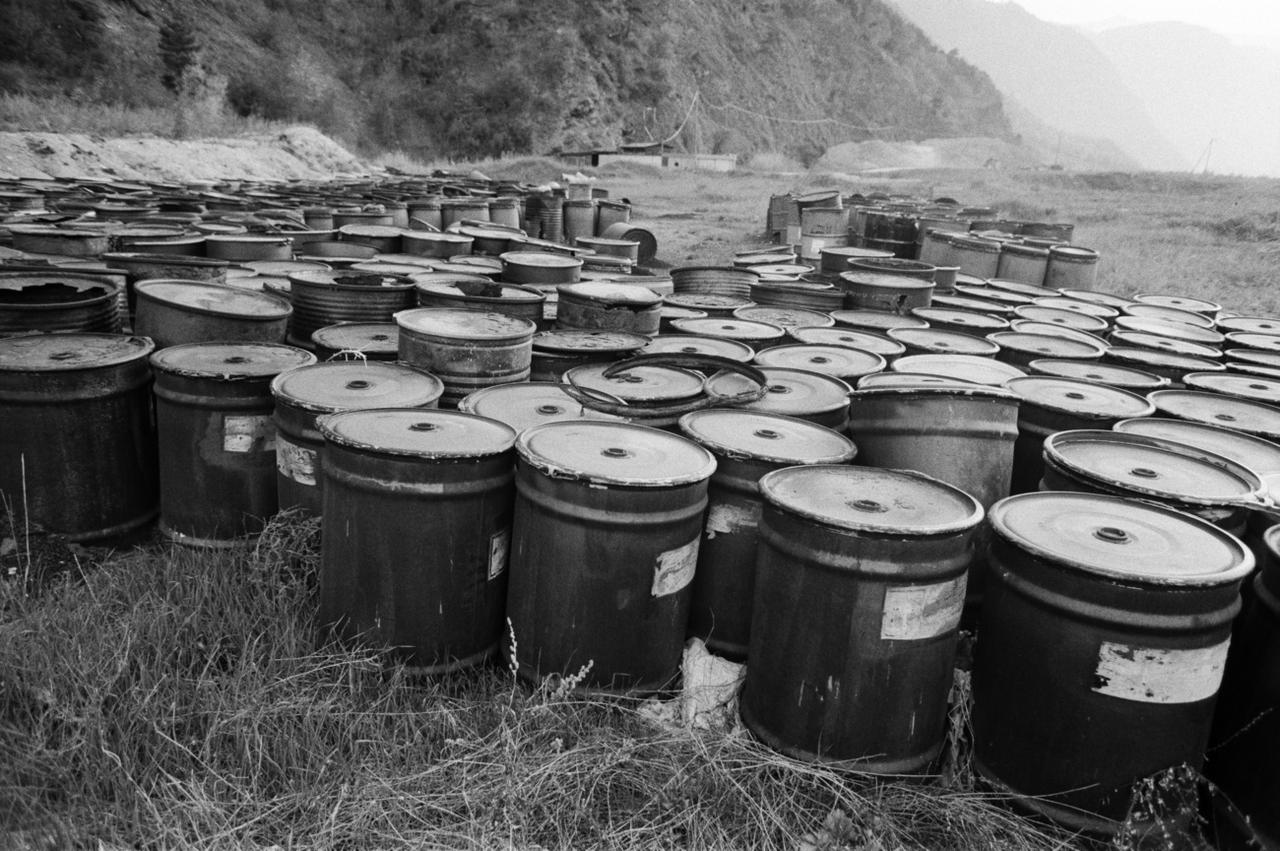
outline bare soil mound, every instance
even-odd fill
[[[213,139],[176,140],[150,136],[113,137],[35,132],[0,132],[0,178],[63,178],[108,177],[121,179],[188,180],[326,178],[345,173],[365,174],[369,168],[339,144],[313,128],[295,125],[277,133]]]

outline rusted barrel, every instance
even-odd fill
[[[398,355],[398,326],[393,323],[369,323],[343,322],[317,329],[312,335],[311,341],[318,360],[322,362],[334,360],[396,361]]]
[[[293,310],[288,327],[288,338],[291,344],[304,347],[310,344],[312,334],[320,328],[340,322],[390,322],[398,311],[413,308],[415,301],[415,280],[409,276],[343,271],[313,271],[289,275],[290,297]]]
[[[780,469],[764,475],[758,484],[765,506],[759,529],[760,542],[746,681],[741,699],[741,717],[754,734],[775,750],[803,759],[851,761],[859,770],[890,774],[922,773],[941,750],[967,571],[974,552],[974,536],[984,510],[971,496],[919,473],[863,467],[818,465]]]
[[[565,284],[557,287],[558,296],[556,322],[557,328],[565,330],[620,331],[652,336],[659,332],[662,298],[647,288],[605,281]]]
[[[546,423],[522,431],[517,442],[517,493],[511,555],[511,577],[507,610],[516,644],[506,652],[523,680],[538,683],[547,675],[581,675],[580,688],[646,693],[671,686],[679,671],[691,602],[708,482],[716,467],[713,457],[699,445],[675,434],[635,425],[584,420]]]
[[[990,783],[1016,796],[1016,803],[1073,829],[1114,835],[1124,819],[1137,784],[1146,777],[1178,764],[1201,765],[1243,578],[1252,567],[1253,557],[1236,538],[1197,518],[1151,503],[1094,494],[1043,492],[1010,497],[991,508],[990,574],[973,669],[974,766]]]
[[[748,299],[751,285],[759,282],[760,274],[752,270],[730,266],[692,266],[674,268],[670,272],[676,294],[684,294],[730,296],[741,299]]]
[[[300,509],[306,514],[317,515],[321,512],[322,486],[318,460],[323,442],[317,426],[317,419],[325,414],[376,408],[435,408],[443,391],[443,383],[436,377],[401,364],[349,361],[311,364],[282,372],[272,380],[270,388],[275,404],[277,487],[279,510]]]
[[[537,323],[541,321],[546,294],[529,287],[501,283],[480,279],[477,275],[477,280],[439,280],[416,278],[417,301],[418,307],[447,307],[501,313],[529,320]]]
[[[275,295],[198,281],[157,279],[139,282],[135,287],[137,302],[134,330],[155,340],[157,347],[212,341],[232,341],[274,343],[283,342],[291,313],[290,305]]]
[[[1058,432],[1045,438],[1043,452],[1044,470],[1040,489],[1111,494],[1158,502],[1197,516],[1243,538],[1250,508],[1270,507],[1264,500],[1265,485],[1257,474],[1240,463],[1216,453],[1161,438],[1103,430],[1081,429]]]
[[[1224,793],[1231,806],[1225,806],[1221,795],[1215,800],[1217,815],[1213,823],[1222,848],[1273,847],[1280,845],[1280,811],[1274,804],[1280,796],[1280,764],[1274,756],[1280,751],[1280,527],[1273,526],[1266,532],[1258,576],[1252,582],[1252,596],[1237,622],[1213,723],[1213,731],[1204,772]]]
[[[852,310],[876,310],[894,313],[906,314],[913,308],[928,307],[931,303],[934,284],[932,277],[928,280],[879,272],[850,271],[839,274],[839,286],[845,291],[845,307]]]
[[[0,274],[0,336],[39,331],[67,331],[116,333],[121,330],[121,300],[116,288],[107,279],[71,273],[45,273],[9,272]]]
[[[458,401],[475,390],[492,385],[529,380],[532,354],[532,340],[536,327],[531,321],[503,314],[448,308],[418,308],[397,313],[395,319],[399,327],[399,360],[432,373],[445,383],[440,407],[456,408]]]
[[[213,548],[234,546],[260,531],[277,509],[276,441],[271,380],[283,371],[315,362],[313,354],[279,344],[206,342],[174,346],[153,353],[150,363],[154,372],[161,500],[160,529],[171,542]]]
[[[746,657],[749,640],[759,523],[763,507],[758,486],[760,477],[773,470],[801,464],[837,464],[851,462],[857,451],[852,441],[830,429],[788,416],[755,412],[713,409],[684,414],[678,424],[683,435],[705,447],[716,459],[717,467],[709,483],[707,512],[694,580],[689,634],[702,638],[710,649],[720,655],[741,661]]]
[[[324,415],[317,423],[323,438],[323,542],[319,580],[319,623],[341,638],[387,644],[413,673],[436,674],[477,665],[494,653],[501,638],[513,517],[512,448],[516,433],[503,423],[459,412],[418,409],[373,409]]]
[[[1019,434],[1015,447],[1014,465],[1011,483],[1011,494],[1018,494],[1037,490],[1044,472],[1043,447],[1045,438],[1057,432],[1073,429],[1105,429],[1123,419],[1149,416],[1155,413],[1155,406],[1141,396],[1122,390],[1079,380],[1036,376],[1011,379],[1005,386],[1022,397],[1018,424]]]
[[[146,362],[155,345],[147,338],[107,334],[61,333],[17,336],[0,340],[0,493],[13,518],[26,518],[74,541],[96,541],[124,536],[144,526],[157,515],[158,497],[155,430],[150,397],[151,375]]]
[[[1096,251],[1083,247],[1067,245],[1060,245],[1049,248],[1049,259],[1044,281],[1045,286],[1055,289],[1092,290],[1096,287],[1099,255]]]
[[[533,337],[530,380],[560,382],[567,371],[581,365],[609,363],[637,354],[648,344],[649,338],[643,335],[619,331],[554,330],[540,333]]]
[[[751,301],[760,306],[774,306],[818,311],[825,314],[843,307],[844,292],[831,285],[804,281],[786,282],[764,281],[751,286],[749,297]]]

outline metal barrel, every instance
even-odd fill
[[[906,315],[912,308],[929,307],[935,285],[931,277],[927,280],[901,275],[894,275],[881,272],[850,271],[842,273],[838,276],[839,286],[845,293],[845,307],[851,310],[875,310]]]
[[[628,217],[627,221],[613,223],[606,226],[601,225],[599,235],[607,238],[614,239],[633,241],[638,243],[637,258],[641,264],[648,264],[655,260],[657,252],[657,238],[649,228],[639,225],[631,224]]]
[[[509,425],[518,433],[534,425],[561,420],[594,419],[615,420],[619,418],[586,407],[564,390],[561,382],[531,381],[496,385],[474,391],[458,403],[458,410],[494,419]]]
[[[905,347],[901,344],[880,335],[846,328],[830,327],[796,327],[788,330],[788,336],[796,342],[832,346],[839,346],[880,355],[889,364],[905,353]]]
[[[458,401],[475,390],[492,385],[529,380],[532,357],[532,339],[537,327],[532,321],[499,313],[447,308],[417,308],[399,312],[394,316],[399,328],[399,360],[429,372],[441,379],[445,385],[440,407],[456,408]]]
[[[282,235],[236,234],[232,235],[208,235],[205,240],[205,252],[207,257],[235,262],[262,260],[291,260],[293,255],[293,241],[291,237]]]
[[[760,278],[759,273],[749,269],[730,266],[693,266],[673,268],[670,272],[676,294],[684,294],[730,296],[742,299],[748,299],[751,285],[758,282]]]
[[[930,328],[967,334],[977,337],[984,337],[989,334],[1009,330],[1010,322],[1003,318],[975,311],[931,306],[929,307],[913,308],[910,312],[911,316],[927,321]]]
[[[447,307],[501,313],[526,319],[537,323],[541,321],[545,302],[547,298],[546,294],[531,287],[494,282],[476,276],[476,280],[455,279],[451,280],[418,279],[416,286],[418,307]]]
[[[1106,351],[1107,346],[1052,335],[1031,333],[1020,331],[1005,331],[988,334],[986,339],[1000,346],[996,359],[1026,369],[1031,361],[1044,358],[1071,359],[1091,362],[1099,360]]]
[[[973,355],[941,354],[924,354],[901,357],[894,361],[891,369],[894,373],[918,375],[935,375],[977,384],[1001,387],[1011,379],[1025,376],[1022,370],[991,358]]]
[[[599,199],[597,203],[596,235],[614,238],[607,232],[610,228],[619,225],[623,226],[617,230],[626,230],[626,226],[629,222],[632,208],[630,204],[622,201],[615,201],[607,199]],[[653,258],[653,252],[650,252],[649,259]]]
[[[597,231],[597,209],[596,202],[588,198],[586,199],[569,199],[564,202],[563,213],[563,236],[566,243],[574,246],[578,237],[593,237]]]
[[[1230,837],[1221,847],[1280,846],[1280,810],[1274,805],[1280,797],[1280,762],[1275,758],[1280,749],[1280,526],[1273,526],[1265,533],[1258,574],[1252,581],[1252,594],[1247,596],[1245,607],[1238,619],[1214,717],[1211,744],[1207,754],[1205,773],[1225,794],[1231,806],[1224,806],[1221,797],[1216,798],[1214,826],[1219,837]]]
[[[208,342],[171,346],[151,355],[159,448],[160,530],[170,541],[195,547],[222,548],[241,545],[246,537],[256,535],[277,509],[276,439],[270,381],[282,371],[316,362],[313,354],[281,344]]]
[[[1016,281],[1034,285],[1041,285],[1045,281],[1049,260],[1049,249],[1013,242],[1006,242],[1001,245],[1001,249],[998,259],[996,277],[1003,280]]]
[[[512,453],[515,432],[503,423],[460,412],[416,409],[376,409],[327,414],[317,422],[324,441],[321,457],[323,476],[322,547],[319,580],[319,624],[337,637],[387,645],[415,673],[437,674],[478,664],[494,653],[502,635],[513,512]]]
[[[216,341],[283,343],[291,312],[291,305],[275,295],[199,281],[158,279],[141,281],[134,287],[138,302],[133,331],[153,338],[158,348],[183,344]]]
[[[107,334],[63,333],[26,335],[0,339],[0,492],[13,517],[26,518],[73,541],[97,541],[125,536],[149,523],[158,512],[155,428],[150,394],[151,374],[146,361],[154,349],[154,342],[142,337]]]
[[[842,346],[800,343],[776,346],[760,352],[755,356],[754,363],[760,366],[800,369],[835,377],[852,384],[863,376],[884,371],[887,362],[880,354]]]
[[[1201,391],[1172,389],[1151,392],[1148,397],[1161,416],[1226,427],[1272,441],[1280,441],[1280,406],[1273,405]]]
[[[1044,281],[1046,287],[1057,289],[1093,290],[1096,285],[1099,254],[1094,250],[1077,246],[1065,245],[1056,245],[1049,248],[1049,258]]]
[[[644,335],[620,331],[555,330],[538,333],[532,340],[530,381],[560,382],[568,370],[588,364],[608,363],[635,355],[645,348],[651,339]]]
[[[307,347],[313,333],[320,328],[340,322],[391,322],[396,313],[413,307],[415,303],[415,281],[408,276],[336,271],[314,271],[289,275],[291,304],[293,309],[288,325],[288,338],[291,344]]]
[[[1201,766],[1242,582],[1254,558],[1238,539],[1205,521],[1167,507],[1120,497],[1078,493],[1045,492],[1012,496],[991,508],[990,574],[973,667],[974,766],[981,775],[1024,807],[1072,829],[1114,835],[1124,820],[1139,780],[1182,763]]]
[[[922,773],[942,748],[967,569],[974,553],[974,535],[984,511],[972,496],[919,473],[836,464],[781,468],[760,478],[759,489],[764,500],[746,679],[740,705],[744,724],[770,747],[801,759],[847,761],[860,770],[890,774]]]
[[[851,462],[857,452],[852,440],[830,429],[788,416],[714,408],[683,415],[678,422],[683,435],[705,447],[715,458],[717,466],[708,486],[708,506],[693,584],[693,600],[688,633],[703,639],[710,650],[729,659],[744,660],[747,654],[754,593],[758,530],[763,504],[759,491],[759,478],[773,470],[801,464],[835,464]]]
[[[652,336],[659,332],[662,298],[647,288],[607,281],[559,284],[556,320],[557,328],[566,330],[621,331]]]
[[[374,323],[340,322],[316,330],[310,338],[318,361],[347,360],[395,361],[398,356],[398,326],[393,323]]]
[[[322,502],[322,481],[318,461],[323,440],[317,425],[318,418],[329,413],[377,408],[435,408],[443,391],[443,383],[436,377],[402,364],[373,361],[335,361],[302,366],[280,373],[271,381],[270,388],[275,404],[277,486],[279,510],[300,509],[306,514],[319,515]]]
[[[517,439],[517,490],[507,613],[514,635],[514,646],[505,649],[523,680],[539,683],[547,675],[573,676],[581,688],[619,692],[653,692],[670,686],[678,675],[690,609],[708,482],[717,465],[708,451],[681,436],[641,426],[582,420],[545,423],[524,430]]]
[[[107,278],[70,273],[45,273],[9,272],[0,274],[0,336],[41,331],[66,331],[118,333],[122,326],[120,297],[115,286]]]
[[[765,391],[759,400],[741,405],[740,409],[793,416],[842,432],[847,429],[852,388],[848,383],[838,378],[806,370],[780,367],[760,367],[767,380]],[[750,390],[753,384],[744,376],[732,373],[719,373],[708,378],[706,385],[707,391],[719,396],[730,396]]]
[[[1081,380],[1034,376],[1011,379],[1006,386],[1022,398],[1018,422],[1019,435],[1015,444],[1010,493],[1018,494],[1037,490],[1044,473],[1043,447],[1045,439],[1056,432],[1074,429],[1104,429],[1123,419],[1149,416],[1155,413],[1155,406],[1141,396],[1126,391]]]

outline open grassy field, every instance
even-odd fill
[[[1046,849],[1084,846],[1086,841],[1019,817],[975,785],[964,751],[965,689],[957,689],[950,747],[938,778],[885,783],[832,766],[809,765],[774,754],[744,735],[672,728],[656,724],[632,701],[583,698],[553,685],[530,691],[499,666],[429,681],[411,680],[376,648],[317,646],[315,636],[316,523],[281,521],[250,551],[229,556],[155,545],[126,551],[69,548],[39,537],[0,554],[0,676],[0,848],[309,849],[439,848],[646,849]],[[768,197],[791,189],[821,187],[930,196],[994,205],[1011,217],[1076,223],[1076,242],[1101,250],[1100,288],[1123,294],[1157,291],[1211,298],[1238,312],[1280,314],[1280,182],[1212,177],[944,171],[862,177],[786,173],[672,174],[631,166],[595,173],[612,196],[632,199],[635,220],[658,235],[660,261],[670,265],[724,262],[734,249],[761,243]],[[571,169],[546,159],[473,164],[491,176],[545,181]]]

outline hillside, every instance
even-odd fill
[[[0,92],[53,93],[88,100],[139,106],[165,105],[175,97],[163,84],[166,57],[182,66],[188,56],[159,48],[161,30],[190,37],[195,62],[179,77],[184,96],[222,103],[242,114],[310,123],[357,151],[400,150],[421,158],[580,149],[629,141],[671,140],[671,145],[722,153],[783,152],[808,164],[834,142],[1012,135],[999,93],[987,76],[962,59],[939,50],[923,33],[879,0],[567,0],[549,5],[508,0],[271,0],[0,0]]]
[[[1067,138],[1084,136],[1102,137],[1148,169],[1184,169],[1190,164],[1148,112],[1139,92],[1132,90],[1126,77],[1087,36],[1069,27],[1039,20],[1014,3],[983,0],[893,0],[895,7],[945,49],[957,51],[958,55],[989,74],[997,86],[1039,124],[1041,129],[1017,127],[1023,134],[1044,137],[1060,130]],[[1188,63],[1183,63],[1199,72],[1199,62]]]

